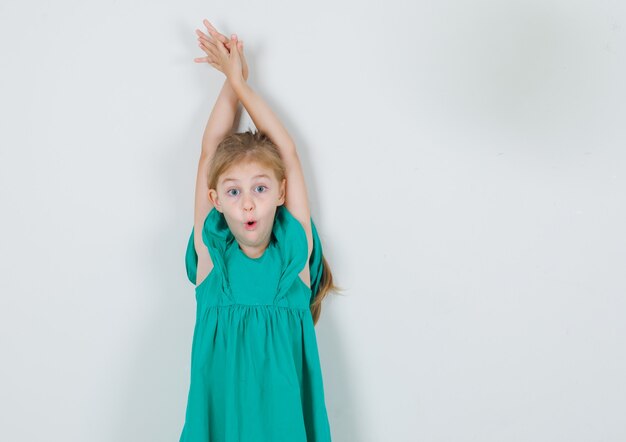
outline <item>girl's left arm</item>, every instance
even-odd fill
[[[301,222],[305,229],[309,246],[309,253],[312,248],[312,235],[310,223],[310,211],[307,190],[302,167],[295,144],[288,132],[274,113],[261,96],[254,91],[245,81],[234,77],[230,79],[233,89],[258,129],[267,135],[280,150],[281,157],[285,164],[287,178],[285,205],[291,214]]]
[[[278,147],[286,169],[286,188],[285,205],[287,209],[302,225],[306,235],[308,251],[307,256],[307,264],[312,252],[313,246],[313,241],[310,210],[306,185],[303,170],[295,144],[285,128],[263,99],[244,81],[239,81],[234,76],[230,83],[237,95],[258,129],[265,133]],[[310,283],[309,268],[308,263],[301,274],[302,279]]]

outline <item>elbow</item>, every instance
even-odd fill
[[[295,143],[291,142],[287,142],[289,143],[283,143],[279,146],[279,150],[283,158],[298,158],[298,154],[297,149]]]

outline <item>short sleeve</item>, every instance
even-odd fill
[[[308,249],[306,234],[302,225],[288,210],[284,205],[280,205],[278,210],[273,231],[278,243],[281,254],[284,261],[281,282],[279,286],[279,293],[284,293],[299,276],[300,272],[305,265]],[[313,302],[314,298],[318,292],[323,270],[322,247],[316,226],[311,217],[311,223],[313,242],[313,249],[309,260],[309,264],[311,279],[311,296],[308,304]]]
[[[223,215],[213,207],[206,216],[203,223],[202,236],[202,241],[206,245],[212,260],[214,268],[213,272],[217,271],[223,275],[222,279],[223,289],[230,292],[230,287],[227,281],[226,271],[223,256],[228,244],[234,241],[234,237],[230,231]],[[198,256],[195,247],[194,235],[195,233],[195,226],[193,226],[188,240],[185,255],[185,264],[188,278],[195,286],[197,277]]]

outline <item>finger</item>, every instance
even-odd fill
[[[225,37],[213,31],[209,32],[213,38],[210,40],[216,47],[218,49],[221,51],[222,49],[226,50],[226,48],[230,49],[230,47],[229,40]]]
[[[215,40],[211,43],[213,43],[215,47],[218,52],[227,56],[228,56],[229,52],[230,52],[230,48],[226,46],[226,44],[219,40]],[[232,42],[230,47],[233,47]]]
[[[208,35],[205,34],[198,30],[196,30],[196,34],[198,35],[198,40],[204,40],[207,42],[209,42],[212,38],[212,36]]]
[[[206,56],[208,57],[199,57],[192,59],[197,63],[207,63],[219,70],[221,70],[220,65],[216,63],[215,59],[210,56]]]
[[[201,38],[207,41],[211,41],[215,39],[211,33],[213,31],[210,31],[208,35],[206,34],[204,34],[201,36],[198,37]]]
[[[201,37],[209,38],[210,37],[198,29],[195,30],[195,31],[198,36]]]
[[[220,50],[219,46],[221,46],[225,44],[223,40],[215,31],[211,30],[209,38],[199,37],[198,41],[205,44],[209,48],[214,48],[216,52]],[[227,45],[229,44],[227,39],[226,44]]]
[[[231,34],[231,38],[230,41],[233,48],[237,48],[238,44],[238,40],[236,34]]]
[[[202,38],[198,37],[198,45],[202,51],[203,50],[207,55],[211,55],[213,52],[212,50],[213,46],[211,42]]]
[[[210,30],[209,32],[211,37],[225,44],[228,44],[229,42],[228,38],[222,34],[214,30]]]
[[[210,42],[212,43],[206,44],[202,44],[202,48],[207,54],[212,56],[216,59],[220,59],[220,52],[219,50],[214,43]]]
[[[228,46],[229,44],[229,39],[224,35],[220,33],[217,30],[207,19],[203,19],[205,20],[203,21],[209,32],[210,33],[214,32],[215,33],[215,37],[223,43]]]
[[[203,23],[207,28],[207,29],[211,29],[217,31],[217,30],[206,18],[205,20],[204,18]]]
[[[231,36],[230,42],[231,46],[231,48],[237,48],[237,41]],[[231,58],[233,56],[235,55],[232,55],[239,52],[235,50],[231,50],[230,53]]]
[[[212,43],[210,38],[206,38],[203,34],[202,36],[199,36],[197,40],[200,47],[200,48],[206,52]]]
[[[211,38],[207,38],[203,36],[199,36],[197,39],[198,43],[201,43],[207,45],[211,44],[212,40]]]
[[[236,46],[240,54],[243,50],[243,40],[239,40],[239,39],[237,36],[237,34],[231,34],[231,39],[232,37],[234,39],[234,43]]]
[[[222,42],[225,42],[229,40],[222,34],[214,30],[209,30],[209,36],[206,37],[209,38],[213,38],[218,40]]]
[[[205,25],[207,29],[208,33],[214,32],[219,34],[219,33],[215,27],[207,20],[205,19],[203,22]]]
[[[214,56],[212,57],[218,58],[219,53],[218,50],[213,43],[209,42],[209,43],[202,42],[198,44],[204,52],[208,55]]]
[[[198,45],[208,56],[210,53],[210,52],[207,46],[207,45],[202,42],[201,41]]]
[[[198,38],[199,43],[203,43],[208,47],[216,47],[217,44],[222,43],[218,40],[217,40],[211,36],[212,37],[207,38],[201,37]]]
[[[212,39],[207,38],[203,37],[198,37],[198,42],[203,44],[206,45],[212,44]]]

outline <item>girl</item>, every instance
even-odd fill
[[[190,386],[181,442],[331,442],[315,329],[321,310],[322,299],[335,288],[330,270],[323,256],[321,242],[310,214],[304,177],[294,141],[268,106],[247,84],[248,68],[243,52],[243,44],[233,34],[229,40],[204,19],[209,35],[197,30],[199,45],[208,56],[194,60],[208,63],[226,75],[226,80],[205,128],[197,175],[194,222],[185,257],[188,278],[195,284],[197,311],[192,345]],[[240,100],[257,127],[258,132],[231,133]]]

